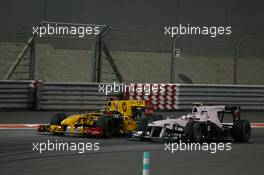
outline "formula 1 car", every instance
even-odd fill
[[[134,131],[138,128],[138,121],[139,121],[146,116],[150,115],[155,112],[151,107],[146,101],[140,100],[109,100],[107,104],[106,110],[84,113],[80,113],[73,115],[68,115],[65,113],[57,113],[51,117],[50,124],[45,125],[41,125],[37,128],[39,132],[50,132],[56,134],[69,134],[91,136],[101,136],[110,137],[116,135],[125,134],[129,134]]]
[[[189,142],[197,142],[219,140],[224,140],[232,138],[236,141],[243,142],[249,142],[251,135],[251,127],[249,121],[240,119],[240,107],[212,106],[205,106],[199,105],[193,107],[192,112],[186,115],[176,119],[170,118],[156,121],[148,123],[144,130],[133,132],[133,137],[142,139],[143,140],[159,139],[164,140],[178,140],[180,139]],[[232,118],[232,123],[223,123],[224,115],[231,114]]]

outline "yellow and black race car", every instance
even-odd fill
[[[109,100],[107,104],[106,110],[98,111],[87,113],[81,113],[73,115],[66,115],[66,113],[57,113],[51,117],[50,124],[46,125],[41,125],[37,128],[39,132],[51,132],[57,134],[74,134],[90,136],[104,136],[109,137],[115,135],[130,134],[138,128],[138,124],[140,120],[153,113],[154,109],[150,108],[146,101],[142,100]],[[161,119],[156,116],[157,120]]]

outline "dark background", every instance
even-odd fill
[[[0,76],[4,77],[32,33],[32,27],[40,24],[42,20],[62,22],[103,24],[111,26],[112,30],[107,35],[105,40],[116,64],[126,82],[168,82],[170,78],[170,63],[172,44],[172,39],[164,34],[164,26],[174,26],[183,25],[212,27],[216,26],[232,26],[232,34],[227,36],[219,36],[214,38],[202,35],[182,36],[177,40],[175,48],[180,48],[180,59],[176,60],[175,82],[180,83],[213,84],[233,84],[235,48],[237,42],[244,36],[249,36],[240,44],[238,58],[238,84],[263,84],[264,67],[264,36],[262,32],[264,27],[264,13],[263,8],[264,2],[259,0],[157,0],[0,0]],[[52,38],[48,40],[38,39],[36,62],[36,78],[48,81],[73,81],[90,82],[91,66],[91,41]],[[103,64],[102,82],[111,82],[115,80],[115,76],[109,64],[106,60]],[[20,79],[13,75],[13,79]]]
[[[25,41],[28,37],[28,33],[32,31],[32,26],[37,26],[42,20],[66,22],[106,24],[112,26],[113,30],[108,40],[111,44],[112,49],[119,50],[156,51],[168,51],[170,39],[163,35],[163,26],[168,26],[170,25],[177,26],[179,22],[183,24],[189,24],[195,26],[232,26],[232,35],[227,37],[218,37],[213,39],[209,37],[185,37],[178,42],[189,53],[197,53],[202,49],[204,54],[223,54],[226,48],[232,45],[244,35],[250,35],[245,43],[251,46],[249,50],[256,50],[254,54],[263,55],[259,51],[259,47],[263,47],[263,35],[262,31],[264,24],[262,17],[264,13],[263,8],[264,2],[257,0],[198,0],[107,0],[26,0],[0,0],[0,39],[3,41]],[[218,48],[217,50],[212,48]]]

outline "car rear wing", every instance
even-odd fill
[[[241,107],[239,106],[226,106],[225,109],[224,113],[229,113],[233,116],[234,120],[239,120],[240,119]]]

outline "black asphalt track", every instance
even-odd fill
[[[252,129],[252,138],[250,143],[231,143],[232,149],[229,151],[218,151],[214,154],[209,151],[182,151],[178,150],[173,153],[164,150],[164,144],[160,143],[133,141],[127,138],[121,138],[101,139],[51,135],[37,133],[34,129],[0,129],[0,175],[12,174],[27,175],[33,174],[46,175],[88,174],[89,175],[129,175],[142,174],[142,160],[144,151],[150,151],[150,175],[172,175],[176,174],[183,175],[206,175],[235,174],[233,175],[263,174],[264,150],[264,129],[260,128]],[[49,141],[55,143],[93,143],[100,143],[100,147],[99,151],[87,151],[81,154],[76,151],[43,151],[40,155],[39,151],[33,150],[33,143],[46,143]],[[48,123],[48,116],[53,112],[0,112],[0,123]],[[247,113],[248,119],[254,122],[261,122],[261,113]]]

